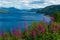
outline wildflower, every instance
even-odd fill
[[[18,25],[18,30],[20,30],[20,25]]]
[[[26,26],[26,21],[24,21],[24,25],[26,28],[27,24]]]
[[[41,33],[42,31],[42,35],[44,35],[45,31],[43,27],[42,26]]]
[[[25,32],[28,32],[28,27],[26,27],[25,30]]]
[[[55,27],[57,30],[59,27],[59,25],[57,23]]]
[[[59,25],[57,24],[56,24],[53,30],[53,31],[55,34],[58,29],[59,29]]]
[[[4,33],[0,32],[0,36],[2,36],[2,34]]]
[[[48,24],[44,16],[42,20],[42,21],[47,24],[44,25],[48,26]]]
[[[0,40],[2,40],[3,36],[3,34],[4,33],[0,32]]]
[[[20,25],[18,25],[18,34],[21,34]]]
[[[26,21],[24,21],[25,31],[26,32],[28,32],[28,28],[26,24]]]
[[[36,37],[36,31],[34,30],[32,30],[32,33],[33,37]]]
[[[19,38],[23,37],[22,36],[20,28],[20,25],[18,25],[18,32],[17,33]]]
[[[52,25],[55,18],[54,17],[53,15],[51,19],[50,25]]]
[[[18,36],[16,29],[16,27],[14,27],[14,35],[17,36]]]
[[[42,26],[39,22],[38,26],[38,30],[41,30]]]
[[[51,21],[54,21],[55,17],[54,19],[54,16],[52,16]]]
[[[45,22],[46,22],[45,17],[43,17],[42,21]]]
[[[29,28],[25,28],[25,32],[27,37],[30,35],[28,29]]]
[[[49,30],[53,30],[52,25],[53,27],[54,17],[55,16],[52,16],[50,24]]]
[[[54,26],[53,32],[56,33],[56,28]]]
[[[24,21],[25,30],[27,38],[29,35],[28,28],[26,24],[26,21]]]

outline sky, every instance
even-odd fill
[[[47,6],[54,5],[60,5],[60,0],[0,0],[0,8],[3,7],[8,7],[6,8],[13,7],[20,9],[25,9],[38,8],[43,8]]]

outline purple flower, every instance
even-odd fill
[[[21,33],[20,26],[19,24],[18,27],[18,34]]]
[[[25,31],[26,32],[28,32],[28,28],[26,24],[26,21],[24,21]]]
[[[38,30],[41,30],[42,26],[39,22],[38,26]]]
[[[52,16],[51,21],[54,21],[55,17],[54,19],[54,16]]]
[[[18,30],[17,35],[20,39],[22,36],[22,34],[20,29],[20,25],[18,25]]]
[[[57,24],[56,24],[53,30],[53,31],[55,34],[58,29],[59,29],[59,25]]]
[[[42,26],[41,33],[42,31],[42,35],[44,35],[45,31],[43,27]]]
[[[26,26],[26,21],[24,21],[24,25],[26,28],[27,24]]]
[[[36,37],[36,31],[34,30],[32,30],[32,33],[33,37]]]
[[[50,24],[52,26],[54,19],[55,19],[54,16],[52,16]]]
[[[14,35],[17,35],[16,27],[14,27]]]
[[[3,36],[3,34],[4,33],[0,32],[0,36]]]
[[[59,27],[59,25],[57,23],[55,27],[57,30]]]
[[[45,17],[43,17],[42,21],[45,22],[46,22]]]
[[[18,30],[20,30],[20,25],[18,25]]]
[[[28,32],[28,28],[26,22],[27,21],[24,21],[25,31],[26,32]]]

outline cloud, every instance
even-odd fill
[[[0,0],[0,7],[14,7],[20,9],[24,9],[37,8],[43,8],[50,5],[56,5],[60,4],[60,0]]]
[[[33,1],[29,4],[43,4],[45,2],[41,0],[39,1]]]
[[[0,7],[11,7],[12,5],[12,3],[10,2],[4,1],[0,1]]]

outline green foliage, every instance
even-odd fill
[[[56,10],[55,12],[54,10],[54,14],[55,20],[56,22],[60,22],[60,11]]]
[[[32,31],[32,29],[36,30],[38,24],[35,20],[30,26],[29,24],[29,30]]]

